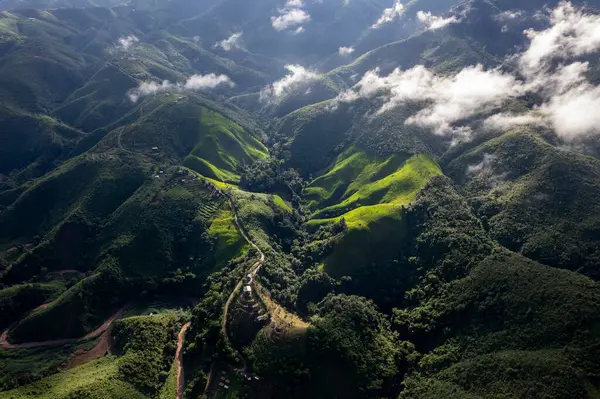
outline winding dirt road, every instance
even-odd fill
[[[233,210],[235,223],[244,238],[252,247],[258,251],[259,255],[259,259],[252,265],[248,274],[254,279],[255,275],[261,268],[265,259],[265,255],[255,243],[250,240],[238,219],[237,209],[235,207],[233,200],[229,199]],[[222,330],[227,343],[233,348],[229,339],[227,331],[227,318],[230,304],[235,296],[236,292],[240,289],[244,282],[245,274],[234,288],[225,304],[222,320]],[[246,362],[242,354],[234,348],[238,357],[244,365],[244,371],[247,370]]]
[[[235,224],[243,237],[259,254],[259,258],[251,267],[248,274],[247,272],[236,285],[232,291],[225,304],[222,318],[221,327],[224,338],[232,349],[236,352],[236,356],[240,359],[243,364],[244,372],[247,372],[247,363],[243,355],[238,350],[234,348],[229,339],[227,331],[227,319],[230,305],[235,296],[236,292],[239,291],[244,282],[244,278],[249,274],[254,278],[264,263],[265,256],[261,249],[249,238],[239,220],[237,211],[233,199],[230,198],[229,201],[233,211]],[[204,394],[207,394],[209,387],[210,387],[214,372],[214,362],[212,363],[209,374],[206,385],[205,384]]]
[[[183,351],[182,353],[183,340],[186,332],[190,325],[190,322],[186,322],[182,327],[178,335],[178,339],[176,352],[175,357],[177,377],[177,399],[182,399],[183,395],[184,388],[183,365]]]
[[[98,336],[106,331],[114,321],[123,314],[125,307],[120,309],[108,319],[100,326],[98,328],[82,337],[78,338],[73,338],[32,342],[17,344],[11,344],[8,340],[9,327],[2,334],[0,338],[0,345],[4,350],[34,348],[38,347],[68,344],[75,343],[97,337]]]

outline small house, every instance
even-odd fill
[[[243,289],[244,295],[248,297],[251,297],[252,295],[252,289],[250,285],[245,285]]]

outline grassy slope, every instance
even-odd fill
[[[140,159],[128,156],[118,157],[107,154],[87,154],[72,159],[38,180],[26,189],[17,199],[0,217],[0,236],[4,240],[27,238],[47,232],[77,210],[91,217],[105,217],[113,211],[142,184],[147,165]]]
[[[46,172],[54,166],[57,159],[64,159],[69,150],[73,148],[76,141],[82,137],[83,133],[60,122],[49,116],[18,111],[8,108],[0,107],[0,123],[2,127],[0,134],[0,173],[7,173],[16,170],[26,169],[20,175],[12,177],[21,181],[38,176]]]
[[[201,115],[201,129],[205,134],[189,156],[203,163],[208,170],[200,168],[199,172],[225,182],[239,182],[239,177],[236,173],[236,168],[239,163],[250,163],[255,160],[266,156],[267,150],[259,141],[245,132],[239,125],[217,113],[203,108]]]
[[[142,398],[151,397],[163,388],[168,393],[167,384],[173,385],[173,378],[168,377],[167,372],[172,365],[176,344],[176,337],[181,324],[179,314],[175,312],[169,312],[158,315],[130,317],[116,321],[112,331],[115,336],[114,350],[119,353],[119,357],[105,357],[68,371],[64,371],[10,391],[0,393],[0,398],[27,398],[32,397],[49,398]],[[43,366],[54,372],[58,365],[65,362],[76,345],[68,345],[48,351],[48,349],[40,349],[22,350],[18,352],[23,365],[33,362],[39,373],[47,372]],[[16,369],[22,366],[10,356],[6,356],[10,361],[8,371],[14,374]],[[48,358],[48,353],[56,358]]]
[[[209,234],[217,238],[215,250],[215,258],[218,266],[222,266],[228,261],[244,254],[248,247],[246,242],[239,232],[235,224],[233,212],[229,209],[221,209],[214,218],[208,230]]]
[[[413,200],[415,195],[427,182],[430,178],[441,173],[439,166],[432,158],[426,155],[417,155],[405,160],[397,154],[387,157],[375,157],[355,148],[352,148],[340,156],[329,172],[313,181],[306,191],[313,205],[322,204],[326,206],[314,213],[308,225],[313,227],[336,221],[343,217],[347,224],[349,230],[337,243],[332,254],[325,262],[327,272],[337,276],[352,272],[358,266],[365,263],[378,252],[383,257],[384,248],[393,249],[393,245],[390,240],[400,240],[403,234],[402,207],[407,205]]]
[[[199,129],[200,135],[198,143],[184,161],[185,165],[207,177],[227,182],[239,182],[239,176],[236,172],[237,165],[241,163],[250,163],[267,155],[267,149],[257,139],[250,135],[239,125],[216,112],[203,108],[201,112]]]
[[[118,379],[118,363],[114,357],[106,357],[89,363],[66,372],[54,375],[10,391],[0,392],[0,398],[15,399],[37,398],[42,399],[84,398],[88,399],[121,398],[142,399],[146,397],[130,385]]]
[[[177,388],[177,368],[174,363],[169,371],[168,377],[165,382],[158,395],[158,399],[171,399],[176,398],[178,386]]]
[[[18,323],[10,333],[11,342],[23,342],[70,338],[79,338],[98,327],[110,316],[115,313],[124,302],[127,297],[131,295],[125,282],[118,276],[98,273],[82,280],[63,293],[47,307],[36,311],[28,315]]]
[[[18,386],[26,385],[45,377],[59,372],[61,367],[68,364],[69,360],[77,350],[89,350],[98,344],[99,339],[95,339],[79,344],[67,345],[5,351],[0,351],[0,391],[12,389]]]
[[[178,269],[202,273],[210,264],[212,246],[205,233],[213,217],[222,204],[223,199],[212,195],[209,189],[205,187],[201,179],[192,179],[192,173],[185,175],[179,174],[179,168],[170,168],[165,170],[161,178],[150,181],[139,190],[112,215],[100,237],[104,250],[118,258],[121,269],[130,274],[148,276],[164,275]]]
[[[233,190],[232,192],[237,208],[240,220],[246,231],[255,244],[263,250],[268,250],[271,246],[271,240],[270,235],[274,230],[274,220],[277,213],[286,214],[290,212],[290,208],[279,196],[275,195],[251,193],[240,190]]]

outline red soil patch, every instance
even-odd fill
[[[89,350],[79,349],[74,352],[73,356],[65,368],[68,370],[104,356],[109,349],[110,349],[111,343],[110,335],[108,331],[105,331],[101,336],[100,340],[96,346]]]

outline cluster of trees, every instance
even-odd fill
[[[60,280],[52,283],[28,283],[16,285],[0,290],[0,330],[4,329],[13,323],[24,314],[32,309],[57,297],[66,289],[64,282]]]
[[[268,157],[258,160],[250,165],[244,164],[240,164],[239,168],[240,178],[240,187],[249,191],[265,193],[279,193],[292,198],[299,194],[306,184],[306,183],[295,169],[286,169],[282,163],[284,162],[273,157]]]
[[[178,313],[166,313],[150,316],[143,316],[131,317],[116,321],[111,332],[114,338],[114,350],[121,356],[118,361],[119,372],[124,381],[131,383],[142,392],[152,396],[156,394],[165,382],[172,366],[177,343],[177,335],[184,321]]]
[[[373,302],[363,297],[341,294],[335,295],[331,294],[311,308],[309,320],[311,324],[305,334],[273,342],[259,334],[249,350],[250,357],[257,372],[267,378],[275,385],[274,390],[277,395],[284,395],[288,397],[361,397],[373,395],[392,396],[398,389],[398,375],[405,372],[409,363],[413,362],[414,350],[409,343],[401,342],[397,334],[392,330],[390,320],[379,311]]]

